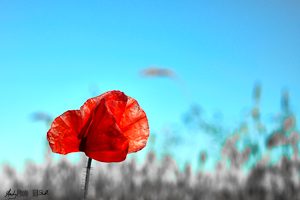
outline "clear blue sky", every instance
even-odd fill
[[[29,115],[36,111],[44,111],[56,116],[69,109],[77,109],[87,98],[91,97],[91,87],[97,86],[99,93],[109,90],[118,89],[137,99],[148,114],[151,130],[158,132],[167,124],[178,123],[191,103],[197,102],[209,113],[222,110],[224,117],[233,122],[239,119],[241,110],[251,106],[251,94],[254,83],[258,81],[263,85],[263,96],[262,107],[264,113],[274,113],[278,111],[281,90],[286,87],[289,91],[294,111],[299,115],[300,109],[300,2],[295,0],[265,1],[252,0],[238,1],[229,0],[211,1],[161,1],[155,0],[143,1],[22,1],[0,0],[0,108],[1,112],[0,121],[0,161],[19,166],[27,159],[42,161],[45,145],[46,128],[42,124],[32,122]],[[170,68],[178,74],[184,86],[168,79],[152,79],[141,77],[139,73],[142,69],[153,65]],[[188,93],[183,93],[183,87]]]

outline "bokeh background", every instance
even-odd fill
[[[80,153],[63,156],[52,153],[46,139],[46,133],[53,119],[67,110],[79,108],[85,100],[109,90],[120,90],[137,99],[149,118],[151,136],[145,149],[127,158],[123,163],[93,163],[89,195],[91,199],[300,199],[299,129],[297,125],[300,109],[300,36],[300,2],[295,0],[281,1],[249,1],[221,0],[203,1],[181,0],[151,1],[17,1],[1,0],[0,5],[0,111],[0,127],[1,199],[9,188],[29,190],[34,189],[49,190],[49,194],[38,199],[81,199],[86,157]]]

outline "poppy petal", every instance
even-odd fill
[[[126,106],[125,111],[123,114],[122,120],[120,122],[120,127],[123,132],[124,135],[128,138],[129,142],[129,153],[136,152],[144,148],[147,142],[147,140],[149,136],[149,127],[147,118],[145,113],[141,108],[136,100],[130,97],[128,97],[127,105]]]
[[[110,91],[98,96],[89,99],[82,105],[80,109],[84,124],[87,122],[90,117],[91,114],[94,110],[99,104],[102,99],[105,99],[108,107],[114,116],[117,121],[118,122],[119,122],[122,116],[125,109],[126,103],[128,98],[123,92],[114,90],[115,91]]]
[[[114,92],[109,93],[103,97],[106,101],[107,108],[108,108],[112,115],[115,119],[117,124],[119,124],[123,115],[124,111],[125,111],[128,99],[128,95],[127,97],[123,92],[118,91],[114,91]]]
[[[103,98],[92,114],[92,120],[89,124],[89,126],[86,130],[87,133],[85,138],[83,138],[81,145],[80,150],[85,152],[87,156],[99,161],[106,162],[119,162],[123,161],[126,157],[128,152],[128,141],[126,137],[122,133],[116,122],[116,118],[110,109],[111,101]],[[118,106],[125,107],[126,101],[122,103],[120,101],[113,106],[117,107],[114,109],[118,109]],[[121,105],[124,104],[124,106]]]
[[[72,152],[78,152],[79,150],[80,140],[81,140],[78,135],[80,131],[81,127],[81,116],[79,111],[77,110],[70,110],[57,117],[53,122],[50,129],[47,133],[47,138],[49,142],[51,148],[53,152],[62,154],[66,154]]]

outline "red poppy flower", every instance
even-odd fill
[[[149,134],[149,130],[148,121],[145,113],[140,107],[136,100],[119,91],[111,91],[87,100],[79,110],[70,110],[57,117],[53,122],[47,134],[48,141],[53,152],[61,154],[67,154],[73,152],[83,152],[89,157],[98,161],[105,162],[119,162],[124,160],[128,153],[136,152],[145,147]]]

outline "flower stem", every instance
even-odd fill
[[[92,159],[90,158],[88,158],[87,166],[86,171],[85,184],[84,189],[84,193],[83,200],[87,200],[86,199],[88,193],[88,189],[90,174],[91,165]]]

